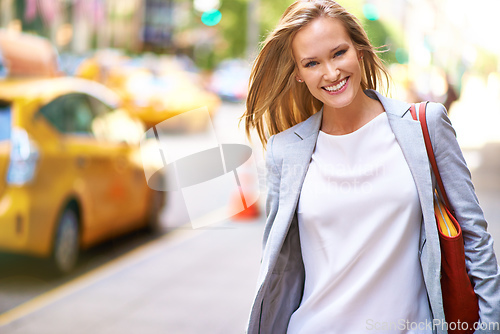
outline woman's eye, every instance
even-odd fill
[[[311,67],[317,65],[317,62],[315,61],[311,61],[307,63],[306,63],[305,67]]]
[[[337,52],[333,55],[336,57],[342,56],[342,55],[346,53],[346,50],[341,50]]]

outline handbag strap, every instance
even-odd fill
[[[431,142],[427,124],[426,119],[426,108],[428,101],[426,101],[419,104],[419,114],[417,119],[417,117],[415,104],[412,104],[410,108],[410,112],[414,120],[420,121],[421,126],[423,134],[427,154],[435,176],[439,190],[447,208],[453,213],[452,207],[451,207],[443,184],[438,168]]]

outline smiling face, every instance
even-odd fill
[[[325,109],[341,109],[349,106],[363,95],[361,87],[361,52],[356,50],[347,32],[340,20],[326,17],[321,17],[314,20],[297,32],[292,42],[292,50],[296,65],[296,77],[299,82],[305,82],[311,94],[324,103]]]

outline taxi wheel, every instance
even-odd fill
[[[64,274],[69,273],[75,266],[78,260],[79,248],[79,228],[78,217],[74,209],[67,207],[62,214],[59,221],[53,247],[53,251],[52,260],[54,268],[57,273]]]

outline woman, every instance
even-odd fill
[[[385,97],[377,91],[389,76],[357,19],[332,0],[296,1],[284,13],[277,27],[265,41],[253,67],[245,117],[247,133],[255,127],[263,143],[267,142],[266,164],[268,175],[267,221],[264,233],[264,247],[258,290],[250,317],[248,333],[276,334],[281,333],[360,333],[377,331],[383,333],[446,333],[440,283],[440,248],[433,208],[434,180],[431,175],[420,124],[411,118],[408,104]],[[494,252],[492,239],[486,230],[486,223],[474,192],[469,173],[443,106],[431,102],[427,108],[427,119],[435,154],[449,198],[463,229],[468,267],[479,299],[481,323],[494,323],[500,320],[500,272]],[[500,333],[498,327],[484,332]]]

